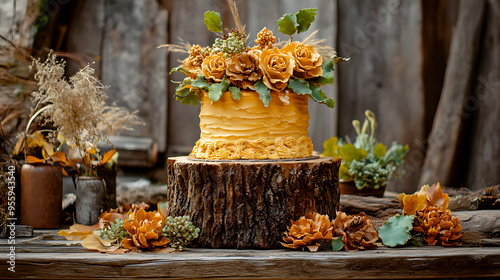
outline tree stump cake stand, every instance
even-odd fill
[[[171,216],[190,215],[193,223],[201,230],[197,243],[200,247],[219,248],[256,248],[261,249],[280,248],[283,235],[292,221],[312,211],[327,215],[333,220],[339,208],[340,191],[338,183],[339,159],[321,157],[292,160],[222,160],[216,161],[195,159],[188,157],[174,157],[168,159],[167,167],[168,177],[167,200],[169,204],[167,214]]]

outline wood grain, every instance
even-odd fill
[[[338,78],[339,96],[338,100],[339,116],[338,137],[348,135],[353,142],[356,134],[351,122],[355,119],[363,121],[365,110],[369,109],[375,113],[378,123],[376,135],[377,140],[389,146],[395,141],[401,144],[408,144],[410,149],[403,167],[407,172],[399,183],[391,182],[388,186],[389,191],[397,188],[398,192],[414,192],[417,187],[423,156],[417,145],[424,141],[424,99],[421,72],[422,58],[420,50],[421,42],[421,9],[419,1],[388,1],[338,0],[338,27],[337,50],[341,56],[351,57],[350,62],[339,65]]]
[[[471,97],[466,100],[465,114],[470,114],[470,131],[467,135],[471,140],[467,146],[468,164],[464,168],[467,172],[467,176],[463,179],[470,188],[479,189],[500,183],[500,127],[499,123],[500,117],[500,36],[498,30],[500,30],[500,2],[496,1],[488,1],[486,5],[487,12],[485,22],[484,33],[479,53],[477,74],[474,89]]]
[[[265,249],[281,247],[282,235],[286,230],[290,220],[295,220],[311,211],[325,214],[332,218],[336,216],[339,205],[338,169],[340,165],[340,159],[320,158],[308,160],[284,161],[219,161],[191,160],[186,157],[168,158],[168,185],[167,200],[169,205],[167,214],[173,216],[189,215],[195,225],[201,229],[200,237],[197,243],[203,247],[218,248],[258,248]]]
[[[463,109],[465,108],[467,99],[471,92],[477,56],[479,49],[484,17],[485,1],[462,0],[460,3],[457,27],[452,40],[443,89],[429,139],[429,146],[422,170],[419,185],[440,181],[444,185],[452,184],[456,164],[461,160],[460,154],[464,146],[462,131],[464,119]]]
[[[16,262],[16,274],[6,271],[9,265],[6,261],[7,246],[0,247],[0,274],[3,279],[23,279],[27,278],[48,279],[130,279],[134,278],[149,279],[154,278],[171,279],[208,278],[223,279],[231,278],[246,279],[270,278],[289,279],[340,279],[344,278],[361,279],[443,278],[500,276],[500,254],[497,248],[446,248],[442,247],[380,248],[368,251],[352,252],[334,252],[322,251],[314,253],[288,250],[269,250],[189,249],[181,253],[166,254],[162,253],[130,253],[119,255],[95,253],[85,250],[78,244],[72,244],[68,241],[53,241],[49,244],[39,241],[38,244],[24,244],[19,246]],[[53,251],[45,251],[40,248],[49,248]]]
[[[162,152],[166,150],[167,109],[168,107],[166,94],[167,88],[167,55],[165,51],[156,47],[167,42],[168,15],[166,11],[159,8],[158,2],[153,0],[141,1],[127,0],[123,1],[109,0],[104,7],[105,15],[102,51],[102,82],[109,87],[107,91],[109,98],[130,111],[139,110],[139,115],[144,121],[146,125],[134,127],[134,131],[124,131],[123,135],[133,136],[150,137],[158,144],[158,150]]]

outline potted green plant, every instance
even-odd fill
[[[340,157],[342,161],[339,172],[340,186],[342,194],[368,195],[382,197],[384,193],[386,185],[399,166],[403,164],[404,158],[408,151],[408,145],[403,146],[394,142],[389,150],[384,144],[377,141],[374,136],[377,125],[373,111],[365,110],[366,117],[362,127],[357,119],[352,122],[357,134],[353,144],[348,137],[346,141],[333,137],[323,142],[324,148],[323,156],[334,157]]]

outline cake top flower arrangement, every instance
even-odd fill
[[[222,21],[219,13],[212,11],[204,12],[204,22],[209,31],[214,32],[219,36],[212,46],[203,47],[199,45],[192,45],[187,43],[182,46],[167,44],[159,47],[166,47],[170,51],[186,52],[190,55],[182,61],[182,65],[173,69],[171,73],[177,71],[184,73],[186,77],[177,86],[175,96],[180,103],[197,105],[200,99],[200,93],[207,92],[211,102],[217,102],[226,91],[230,92],[234,100],[240,100],[242,92],[256,92],[266,108],[271,100],[271,92],[281,92],[280,98],[286,103],[287,94],[293,92],[299,95],[308,95],[315,101],[333,108],[335,103],[333,99],[326,96],[319,86],[334,84],[334,63],[348,60],[337,56],[333,49],[323,44],[323,40],[312,39],[317,32],[314,32],[302,42],[292,40],[295,34],[307,31],[315,19],[317,12],[316,8],[303,9],[294,14],[285,14],[277,22],[280,32],[290,36],[290,40],[285,42],[278,42],[272,32],[265,27],[258,33],[255,41],[256,45],[251,47],[247,45],[248,37],[245,32],[245,27],[241,24],[237,10],[233,0],[229,3],[236,27],[223,34]]]

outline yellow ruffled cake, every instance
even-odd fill
[[[312,141],[308,136],[309,117],[308,108],[308,96],[282,92],[273,92],[268,106],[266,108],[255,91],[243,90],[241,94],[241,99],[237,101],[233,99],[230,92],[225,92],[217,102],[212,102],[206,93],[201,96],[200,123],[201,135],[190,155],[202,159],[281,159],[302,158],[311,156],[313,151]]]

